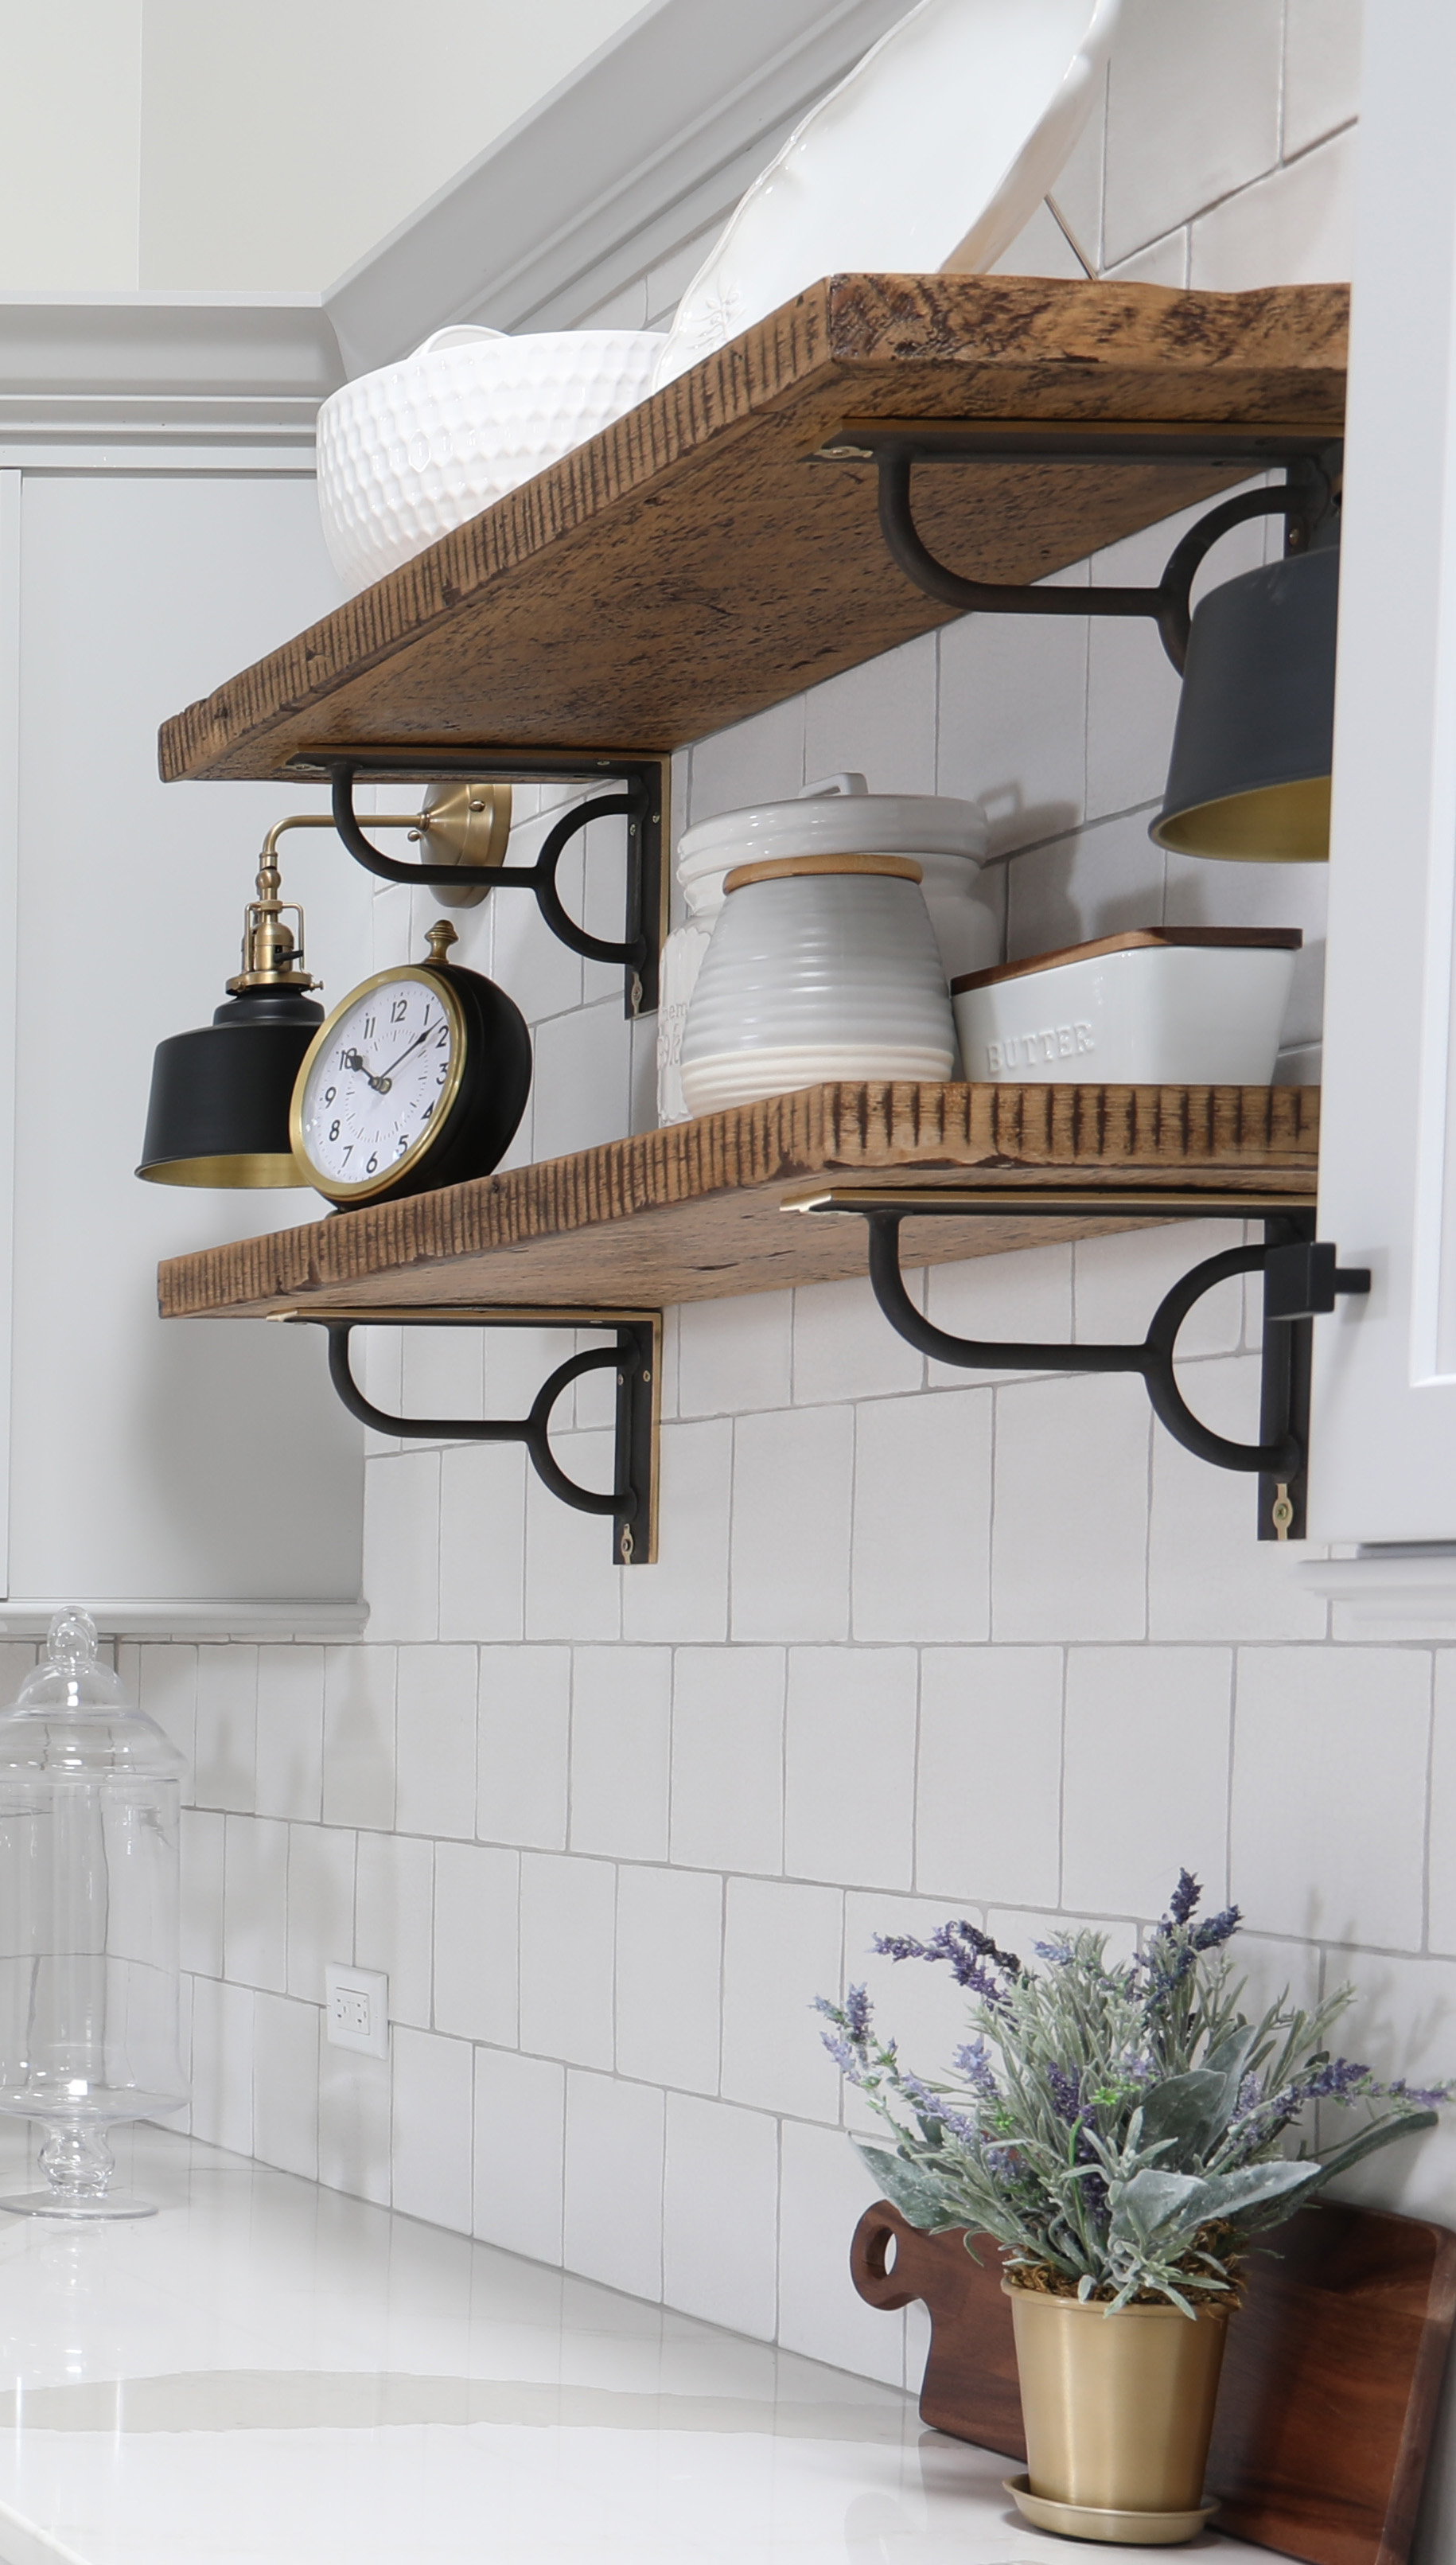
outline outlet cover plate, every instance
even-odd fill
[[[325,1967],[325,2031],[329,2044],[380,2058],[388,2056],[388,1974],[328,1963]]]

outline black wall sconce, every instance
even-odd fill
[[[1177,852],[1240,860],[1311,861],[1328,859],[1339,565],[1339,443],[1312,450],[1309,432],[1085,421],[1060,426],[850,421],[820,451],[820,460],[873,460],[878,467],[880,524],[888,551],[923,592],[963,611],[1073,616],[1143,616],[1155,620],[1167,655],[1184,680],[1163,805],[1149,834]],[[1012,455],[1066,463],[1239,462],[1251,472],[1282,464],[1284,486],[1246,490],[1215,506],[1178,542],[1156,586],[1088,588],[990,583],[963,578],[931,554],[914,519],[911,478],[917,465],[1002,461]],[[1212,546],[1237,524],[1271,513],[1286,517],[1286,559],[1226,583],[1190,608],[1192,580]]]
[[[308,994],[321,985],[306,968],[303,908],[282,900],[277,841],[289,828],[333,828],[332,815],[312,812],[284,817],[269,830],[262,847],[255,897],[246,908],[241,971],[226,983],[228,1001],[216,1010],[212,1024],[162,1041],[155,1053],[139,1178],[152,1182],[204,1188],[304,1188],[312,1181],[294,1156],[290,1139],[290,1109],[297,1073],[325,1010]],[[502,862],[510,834],[513,799],[508,784],[451,782],[428,795],[418,815],[372,814],[370,827],[405,827],[427,847],[435,896],[445,906],[473,906],[488,895],[479,871]],[[454,867],[467,868],[458,886],[450,880]]]

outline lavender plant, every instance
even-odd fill
[[[903,1936],[875,1937],[880,1954],[946,1964],[969,1998],[970,2039],[954,2053],[955,2083],[932,2084],[901,2065],[895,2043],[877,2037],[865,1988],[852,1985],[843,2006],[819,1997],[826,2047],[895,2135],[893,2150],[854,2142],[886,2196],[916,2227],[993,2237],[1016,2284],[1121,2306],[1166,2298],[1187,2314],[1231,2291],[1247,2245],[1372,2150],[1433,2123],[1454,2087],[1380,2083],[1367,2067],[1331,2053],[1329,2034],[1355,1994],[1349,1984],[1308,2012],[1282,1998],[1251,2020],[1226,1948],[1242,1922],[1237,1907],[1199,1920],[1200,1885],[1183,1870],[1168,1911],[1131,1962],[1110,1963],[1104,1934],[1089,1932],[1036,1946],[1037,1973],[969,1922],[947,1922],[925,1942]],[[1313,2103],[1385,2105],[1352,2138],[1314,2157],[1294,2132]]]

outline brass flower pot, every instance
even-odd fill
[[[1004,2283],[1011,2305],[1032,2495],[1062,2504],[1107,2513],[1190,2514],[1200,2504],[1229,2310],[1203,2307],[1192,2321],[1171,2304],[1134,2305],[1111,2313],[1105,2305],[1043,2294]]]

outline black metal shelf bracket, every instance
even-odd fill
[[[666,874],[663,857],[668,816],[668,762],[664,757],[477,748],[421,751],[402,746],[394,749],[306,751],[291,762],[299,772],[329,778],[334,828],[351,856],[377,878],[414,887],[530,891],[546,926],[567,948],[587,960],[624,968],[624,1011],[630,1018],[657,1008],[660,951],[665,930]],[[527,865],[446,865],[397,860],[372,843],[353,801],[357,781],[436,781],[478,779],[506,782],[571,783],[584,788],[616,783],[622,790],[576,804],[550,826],[535,860]],[[556,871],[573,838],[595,820],[615,816],[628,821],[624,937],[614,942],[589,933],[567,913],[556,887]]]
[[[290,1322],[319,1324],[327,1330],[329,1378],[343,1406],[357,1421],[381,1435],[433,1442],[521,1443],[540,1481],[561,1503],[584,1514],[612,1517],[612,1558],[625,1568],[656,1561],[662,1313],[593,1310],[394,1307],[360,1310],[302,1307],[277,1314]],[[432,1419],[394,1416],[372,1404],[359,1388],[351,1368],[350,1339],[356,1326],[610,1329],[611,1344],[573,1353],[547,1376],[524,1418]],[[572,1383],[599,1370],[616,1372],[614,1486],[604,1493],[585,1489],[563,1472],[549,1448],[549,1422],[554,1404]]]
[[[878,469],[880,526],[887,548],[908,579],[936,601],[966,611],[1071,616],[1148,617],[1156,622],[1165,652],[1180,674],[1184,666],[1190,622],[1190,590],[1198,569],[1211,546],[1236,525],[1258,516],[1280,514],[1287,520],[1287,550],[1304,551],[1329,531],[1341,458],[1339,443],[1310,432],[1085,421],[1058,425],[977,421],[907,422],[849,421],[813,459],[875,463]],[[1156,585],[1088,587],[984,582],[963,577],[934,557],[919,531],[912,503],[912,478],[916,465],[1013,460],[1069,464],[1201,462],[1244,466],[1249,473],[1283,464],[1287,477],[1283,486],[1239,492],[1214,507],[1177,543]]]
[[[1338,1267],[1336,1249],[1315,1239],[1315,1213],[1307,1203],[1280,1203],[1267,1196],[1192,1198],[1083,1191],[908,1190],[845,1187],[786,1206],[814,1214],[857,1214],[868,1226],[869,1278],[879,1306],[896,1331],[930,1359],[964,1369],[1140,1375],[1157,1420],[1186,1451],[1210,1466],[1259,1477],[1258,1538],[1279,1540],[1306,1536],[1313,1316],[1335,1306],[1336,1294],[1368,1292],[1369,1271]],[[1142,1341],[1131,1345],[961,1339],[934,1324],[914,1305],[901,1269],[901,1229],[906,1218],[1060,1217],[1092,1215],[1122,1220],[1229,1217],[1262,1219],[1265,1242],[1237,1246],[1199,1262],[1164,1295]],[[1260,1441],[1246,1445],[1217,1433],[1192,1413],[1174,1376],[1178,1331],[1199,1299],[1225,1280],[1251,1272],[1265,1273]]]

